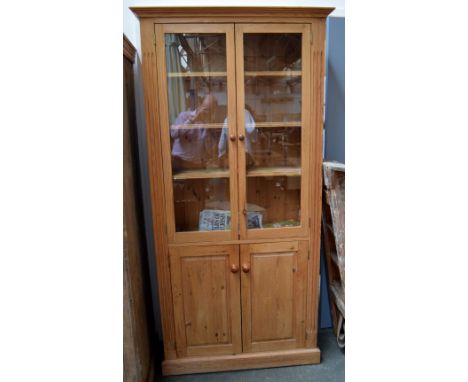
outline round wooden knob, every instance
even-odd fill
[[[239,268],[236,264],[232,264],[231,267],[231,272],[233,273],[237,273],[239,269]]]
[[[234,135],[230,135],[230,139],[233,143],[236,139],[236,136]]]
[[[242,270],[244,273],[248,273],[250,270],[250,264],[244,263],[242,266]]]
[[[242,135],[239,135],[239,139],[240,141],[244,141],[245,138],[244,135],[240,134]]]

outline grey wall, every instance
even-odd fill
[[[325,159],[330,160],[336,160],[345,164],[345,58],[345,17],[332,17],[328,19],[327,32],[327,75],[325,121]]]
[[[334,160],[345,163],[345,73],[344,67],[345,63],[345,17],[330,17],[327,22],[327,73],[325,108],[325,117],[324,158],[328,160]],[[321,264],[320,268],[321,274],[320,313],[320,328],[332,327],[328,293],[324,254],[322,249],[321,254]]]
[[[139,55],[137,54],[134,66],[135,90],[136,112],[138,135],[139,156],[141,175],[145,229],[147,243],[149,271],[150,277],[152,295],[154,324],[154,328],[156,348],[156,357],[162,359],[163,354],[162,343],[162,334],[161,319],[155,257],[155,250],[151,209],[150,189],[146,135],[146,123],[145,118],[141,64]]]

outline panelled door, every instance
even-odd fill
[[[239,269],[239,245],[211,245],[206,246],[174,247],[170,249],[171,279],[175,319],[177,356],[181,357],[236,354],[241,352],[240,280]]]
[[[242,213],[240,220],[240,238],[250,239],[306,236],[309,231],[308,198],[309,187],[310,117],[311,98],[310,53],[311,38],[309,24],[236,24],[237,125],[238,129],[239,208]]]
[[[241,245],[241,268],[242,324],[243,352],[284,350],[305,347],[306,290],[307,276],[307,241],[284,242]]]
[[[166,201],[167,232],[170,243],[231,240],[238,238],[238,217],[236,135],[236,116],[234,24],[155,24],[156,51],[158,68],[159,112]]]

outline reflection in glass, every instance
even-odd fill
[[[173,184],[176,231],[212,231],[229,230],[231,217],[230,213],[229,192],[229,179],[225,178],[217,179],[197,179],[175,180]]]
[[[301,122],[301,76],[290,77],[280,76],[245,76],[245,98],[246,108],[250,109],[254,117],[257,122]]]
[[[251,71],[270,71],[301,70],[301,45],[302,35],[299,33],[246,33],[244,36],[244,70],[248,72]]]
[[[176,231],[217,231],[230,229],[230,208],[228,158],[227,87],[226,58],[226,38],[224,33],[170,33],[165,35],[168,96],[169,127]]]
[[[263,128],[257,129],[256,138],[249,152],[248,170],[252,170],[259,167],[300,167],[301,161],[301,127],[281,127],[279,128]]]
[[[300,225],[301,176],[302,96],[302,62],[301,57],[302,35],[298,33],[246,33],[244,37],[244,71],[245,107],[255,122],[255,137],[246,146],[247,206],[246,223],[248,229],[292,227]]]
[[[300,190],[301,176],[271,176],[269,177],[247,177],[247,194],[248,228],[274,228],[298,226],[300,223]],[[252,223],[253,216],[256,220]]]

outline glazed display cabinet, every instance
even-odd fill
[[[139,18],[141,27],[141,60],[143,75],[153,221],[165,355],[163,374],[177,374],[316,363],[320,362],[320,351],[317,346],[321,197],[321,180],[326,17],[333,8],[252,8],[230,7],[200,8],[131,8]]]

